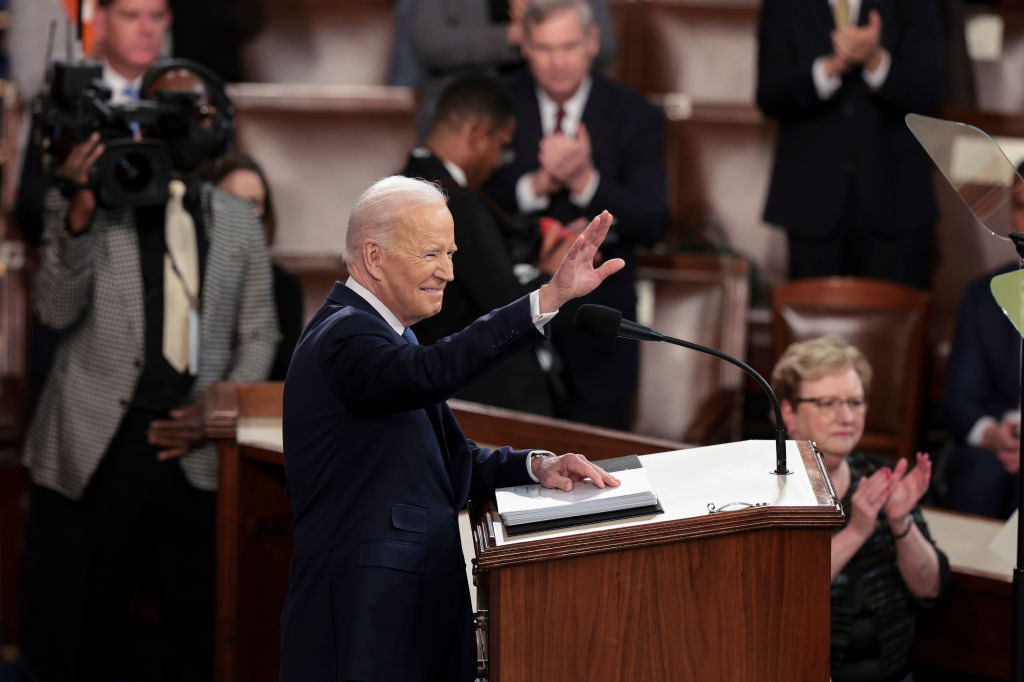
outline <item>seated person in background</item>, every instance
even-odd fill
[[[930,456],[919,452],[913,470],[903,458],[892,469],[879,460],[855,450],[863,432],[871,374],[870,365],[858,349],[835,337],[825,337],[792,344],[779,359],[772,372],[772,385],[780,400],[783,419],[790,439],[811,440],[817,444],[845,514],[845,525],[833,535],[831,546],[831,674],[834,682],[909,679],[914,638],[915,604],[930,604],[940,595],[948,581],[949,569],[946,557],[933,543],[917,504],[928,487],[931,471]]]
[[[634,247],[653,245],[664,237],[669,221],[663,153],[664,115],[638,93],[592,73],[591,68],[599,51],[600,33],[590,5],[583,0],[532,0],[523,16],[523,50],[529,69],[510,77],[509,84],[517,103],[513,161],[496,172],[483,188],[505,211],[553,217],[565,224],[609,210],[617,220],[601,250],[603,258],[622,257],[626,264],[623,274],[583,300],[574,301],[555,321],[552,339],[566,366],[568,419],[618,429],[628,428],[638,373],[638,355],[636,344],[590,338],[574,328],[575,310],[583,303],[603,304],[621,311],[626,319],[636,319]]]
[[[992,295],[989,284],[993,276],[1017,269],[1017,263],[1011,263],[972,282],[965,291],[958,315],[945,378],[945,393],[941,407],[942,423],[952,431],[957,441],[948,461],[949,492],[945,503],[954,510],[996,518],[1005,519],[1018,507],[1018,486],[1020,455],[1020,369],[1021,337]]]
[[[268,246],[273,244],[276,231],[276,217],[270,187],[261,168],[254,159],[239,151],[231,151],[203,167],[202,176],[227,193],[249,200],[253,205],[261,221]],[[304,323],[303,312],[303,296],[301,284],[297,277],[275,263],[272,263],[274,293],[279,326],[282,336],[269,377],[270,381],[283,381],[296,343]]]
[[[557,246],[558,232],[551,230],[540,247],[544,255],[530,279],[523,284],[516,276],[501,224],[512,219],[476,191],[498,164],[503,147],[511,142],[515,127],[514,100],[500,83],[484,75],[456,80],[442,94],[425,147],[413,150],[401,174],[435,182],[446,190],[455,228],[457,277],[446,286],[441,312],[414,325],[419,341],[427,346],[458,331],[491,310],[515,300],[543,283],[554,272],[573,239],[564,239]],[[514,357],[489,376],[458,394],[458,398],[555,417],[559,364],[549,341]]]

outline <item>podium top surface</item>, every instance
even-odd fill
[[[787,441],[787,466],[793,472],[787,476],[778,476],[772,473],[775,463],[775,441],[751,440],[712,446],[641,455],[640,459],[647,471],[651,484],[661,503],[664,513],[513,536],[507,534],[497,515],[492,516],[494,545],[500,546],[566,538],[595,532],[709,517],[723,518],[745,510],[757,512],[783,508],[812,511],[819,509],[835,512],[837,505],[830,485],[814,487],[813,482],[821,473],[812,454],[809,467],[796,441]]]

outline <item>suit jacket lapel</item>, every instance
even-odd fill
[[[122,298],[122,306],[131,313],[125,318],[130,322],[134,341],[136,346],[143,349],[145,341],[144,331],[145,319],[143,284],[139,251],[138,235],[131,208],[110,212],[110,217],[104,225],[96,227],[105,230],[111,263],[110,271]]]

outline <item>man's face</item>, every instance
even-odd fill
[[[812,402],[799,402],[792,404],[783,400],[783,418],[790,437],[796,440],[814,440],[825,457],[827,467],[831,469],[852,452],[863,434],[866,410],[863,406],[859,409],[852,409],[844,402],[850,399],[861,400],[865,398],[862,382],[854,369],[824,375],[816,380],[801,380],[797,398],[840,398],[831,408],[822,408]]]
[[[523,46],[524,54],[534,79],[553,100],[560,103],[570,98],[576,91],[589,72],[600,47],[597,27],[585,30],[576,11],[571,8],[557,11],[541,22],[526,26]]]
[[[471,168],[464,169],[467,176],[467,183],[470,188],[478,188],[500,164],[503,150],[511,144],[515,134],[515,122],[511,121],[504,126],[486,125],[482,127],[479,134],[473,135],[470,143],[473,147],[473,161]]]
[[[159,58],[165,36],[171,24],[171,14],[166,0],[115,0],[108,6],[97,10],[98,38],[102,46],[103,55],[114,69],[127,77],[133,78],[145,72]]]
[[[456,249],[452,216],[444,204],[435,204],[409,209],[394,228],[394,236],[392,246],[383,252],[380,266],[379,299],[408,327],[441,311],[444,287],[454,279],[453,256]]]

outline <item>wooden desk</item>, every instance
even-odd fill
[[[951,576],[947,595],[934,611],[919,619],[915,654],[918,661],[931,667],[1005,680],[1010,676],[1012,596],[1012,565],[987,548],[1004,523],[991,519],[926,507],[923,511],[931,533],[950,560]]]

